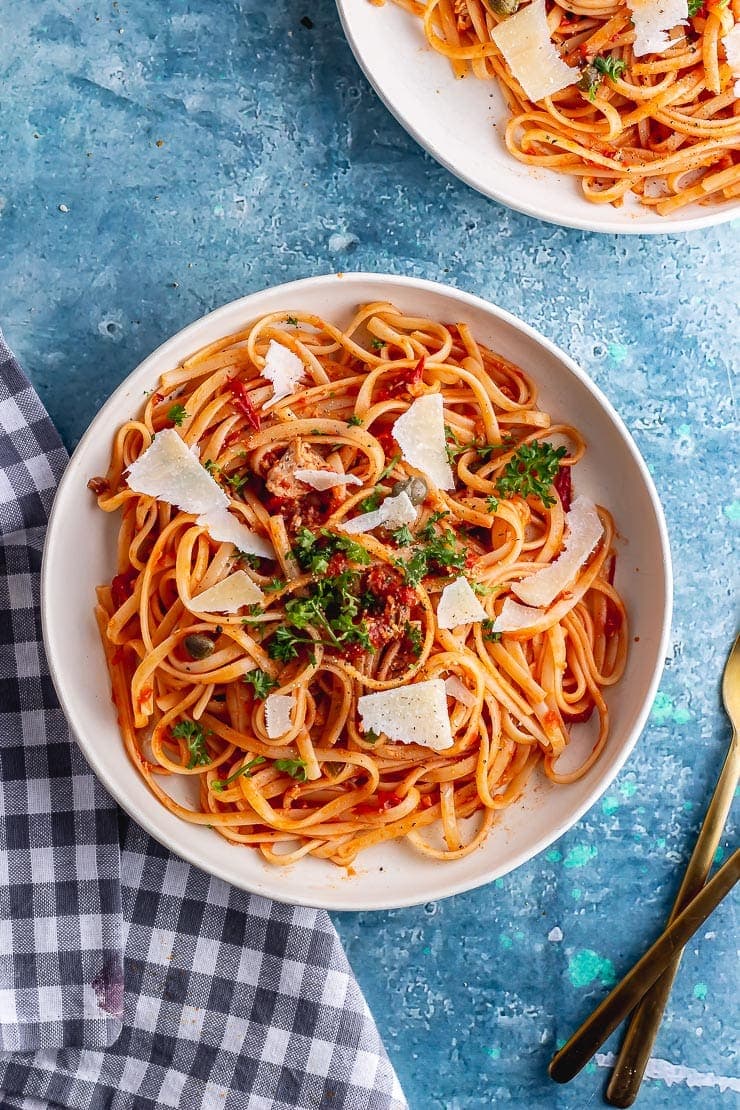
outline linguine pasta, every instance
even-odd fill
[[[362,306],[345,331],[312,314],[274,313],[194,354],[162,377],[138,414],[115,433],[108,473],[89,482],[103,511],[120,514],[117,563],[111,582],[98,588],[97,614],[125,750],[161,804],[187,822],[209,826],[231,843],[253,846],[271,863],[286,864],[308,854],[347,866],[369,846],[401,837],[425,855],[448,860],[467,855],[485,840],[499,812],[518,798],[536,766],[559,785],[575,781],[593,765],[608,740],[609,714],[603,691],[620,679],[626,661],[627,627],[624,606],[614,586],[613,522],[606,508],[596,508],[601,538],[551,605],[540,612],[533,627],[500,633],[494,629],[514,587],[557,560],[568,540],[568,511],[585,445],[578,429],[554,422],[537,404],[536,386],[526,372],[477,342],[466,325],[406,316],[389,302]],[[165,429],[173,427],[229,496],[229,512],[273,548],[274,558],[248,556],[213,538],[195,516],[127,485],[130,469]],[[444,679],[452,745],[441,751],[364,729],[357,703],[361,696]],[[392,430],[419,397],[440,396],[454,488],[442,489],[404,460]],[[203,613],[193,600],[239,570],[264,594],[264,601],[228,612]],[[458,627],[441,627],[436,615],[445,586],[464,578],[486,616]],[[301,359],[304,380],[276,404],[264,369],[271,342]],[[416,520],[349,534],[344,525],[403,493],[414,504]],[[557,770],[573,725],[595,714],[594,748],[576,771]],[[355,479],[320,491],[295,477],[327,472]],[[191,781],[193,804],[175,801],[167,780]]]
[[[688,27],[676,26],[666,50],[635,57],[635,34],[630,7],[622,0],[547,0],[547,24],[552,42],[565,62],[574,68],[574,83],[537,103],[529,100],[490,35],[519,6],[515,0],[393,0],[420,19],[429,45],[449,59],[455,76],[497,81],[511,115],[504,134],[509,154],[526,165],[546,167],[577,178],[585,198],[595,203],[620,205],[628,193],[665,216],[693,203],[717,205],[740,197],[740,116],[737,83],[723,42],[740,20],[740,0],[690,0]]]

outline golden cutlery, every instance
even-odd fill
[[[733,727],[731,743],[715,789],[669,918],[668,923],[688,904],[705,883],[713,861],[740,777],[740,635],[735,641],[725,667],[722,690],[724,705]],[[632,1105],[639,1089],[683,952],[678,951],[661,976],[644,996],[631,1017],[606,1092],[606,1102],[622,1108]]]

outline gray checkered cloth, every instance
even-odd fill
[[[407,1105],[363,997],[326,913],[290,907],[243,893],[172,856],[119,811],[91,773],[70,734],[55,697],[43,652],[39,613],[39,575],[45,526],[57,482],[68,458],[44,408],[0,336],[0,1106],[39,1110],[154,1110],[172,1106],[188,1110],[317,1110],[403,1110]]]

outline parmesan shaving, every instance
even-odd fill
[[[322,470],[299,468],[294,471],[294,476],[301,482],[319,491],[324,491],[339,486],[347,486],[351,485],[362,486],[362,480],[354,475],[348,474],[343,474],[330,470]]]
[[[189,608],[197,612],[235,613],[244,606],[264,602],[264,594],[244,570],[238,570],[225,579],[191,599]]]
[[[529,628],[545,615],[543,610],[522,605],[508,597],[504,603],[501,611],[494,621],[493,631],[498,633],[522,631]]]
[[[441,679],[433,679],[406,686],[362,696],[358,699],[358,709],[365,731],[371,730],[378,734],[385,734],[389,740],[407,744],[414,743],[439,751],[449,748],[454,744],[450,725],[445,684]]]
[[[511,72],[530,100],[537,102],[562,90],[579,79],[579,71],[566,65],[551,39],[546,13],[545,0],[535,0],[497,25],[491,33],[491,37],[500,50]]]
[[[294,393],[297,386],[303,378],[305,371],[304,363],[291,350],[272,339],[265,357],[265,364],[261,375],[273,384],[273,396],[267,403],[263,405],[263,409],[268,409],[282,399]]]
[[[475,695],[456,675],[451,675],[445,681],[445,688],[447,695],[453,698],[467,707],[474,707],[477,703],[477,699]]]
[[[265,725],[267,734],[270,739],[278,739],[287,733],[292,728],[291,712],[295,705],[294,695],[270,694],[265,701]]]
[[[366,533],[382,525],[393,528],[415,522],[418,513],[405,491],[394,497],[390,496],[385,499],[377,510],[360,515],[350,520],[342,522],[340,526],[345,533],[354,534]]]
[[[196,452],[190,449],[175,429],[165,429],[157,434],[151,445],[131,466],[126,481],[130,489],[173,505],[187,513],[205,513],[228,507],[229,498],[199,461]]]
[[[409,409],[396,420],[392,433],[401,448],[404,460],[423,473],[439,489],[454,489],[454,476],[447,457],[442,395],[437,393],[425,395],[414,400]]]
[[[677,26],[685,26],[688,18],[688,0],[626,0],[631,11],[635,34],[635,40],[632,48],[635,57],[640,57],[653,53],[663,53],[671,44],[671,39],[667,33]]]
[[[275,552],[271,543],[250,529],[233,514],[226,509],[220,509],[200,515],[197,519],[196,523],[207,530],[210,537],[217,542],[228,542],[233,544],[239,551],[269,559],[275,558]]]
[[[603,528],[594,503],[584,496],[575,499],[570,510],[565,517],[567,532],[563,550],[556,560],[530,576],[512,585],[512,591],[527,605],[546,607],[572,583],[578,572],[598,543],[603,533]]]
[[[437,623],[440,628],[449,629],[486,619],[486,613],[466,578],[462,576],[445,586],[440,597],[437,609]]]

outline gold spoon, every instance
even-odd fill
[[[560,1083],[566,1083],[575,1076],[634,1007],[684,945],[709,916],[740,878],[740,850],[738,848],[701,891],[675,918],[659,938],[555,1055],[548,1069],[550,1077]]]
[[[738,783],[740,769],[740,635],[735,641],[725,667],[722,690],[724,705],[733,727],[731,743],[712,798],[668,921],[672,922],[680,911],[691,901],[705,883],[713,861]],[[606,1092],[606,1102],[622,1108],[632,1105],[640,1087],[653,1045],[682,955],[679,949],[659,978],[644,996],[632,1015]]]

